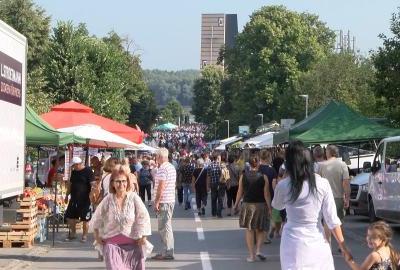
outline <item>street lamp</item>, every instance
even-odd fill
[[[301,95],[299,96],[305,98],[306,102],[306,119],[308,116],[308,103],[309,95]]]
[[[229,120],[225,120],[223,121],[227,122],[227,137],[229,138],[230,137],[229,134],[229,129],[230,125],[229,124]]]
[[[263,126],[263,114],[258,114],[256,115],[261,117],[261,126]]]

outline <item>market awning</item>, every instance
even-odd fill
[[[356,112],[345,104],[340,102],[332,101],[316,111],[304,120],[294,125],[290,130],[286,130],[274,135],[274,144],[278,144],[288,142],[295,139],[299,139],[308,144],[317,143],[347,143],[377,140],[387,137],[400,135],[400,130],[383,126]]]
[[[142,143],[138,145],[136,146],[138,147],[131,148],[133,147],[129,147],[124,150],[130,150],[147,151],[153,153],[156,151],[157,151],[158,148],[152,147],[146,144]]]
[[[49,146],[60,146],[70,144],[85,144],[86,140],[85,139],[68,132],[60,132],[54,129],[47,123],[42,119],[28,106],[26,106],[26,119],[25,123],[26,127],[26,144],[32,146],[36,145]]]
[[[157,130],[172,130],[177,128],[178,126],[171,123],[167,123],[160,125],[155,128]]]
[[[82,126],[77,126],[58,129],[58,131],[65,132],[69,132],[86,139],[88,144],[93,147],[102,148],[123,148],[130,147],[134,148],[138,145],[126,139],[107,131],[103,129],[99,126],[93,125],[80,125]]]
[[[89,107],[74,101],[70,101],[65,103],[54,106],[49,113],[42,114],[41,117],[53,127],[57,129],[88,124],[96,125],[108,131],[133,142],[139,144],[143,141],[144,133],[137,129],[130,127],[108,118],[93,113],[93,109]]]
[[[217,147],[214,149],[219,150],[223,151],[226,150],[226,147],[231,144],[241,140],[243,138],[239,136],[233,136],[222,140],[220,140],[220,142],[221,144]]]
[[[264,148],[271,147],[274,145],[273,142],[273,137],[275,133],[276,132],[266,132],[266,133],[256,136],[244,141],[241,145],[241,148]]]

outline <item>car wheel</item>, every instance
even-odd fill
[[[370,222],[374,222],[378,220],[378,218],[376,216],[374,207],[373,202],[371,198],[369,198],[368,205],[368,212],[369,220]]]

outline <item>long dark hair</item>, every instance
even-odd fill
[[[303,142],[296,140],[291,142],[286,150],[286,161],[285,166],[288,173],[291,179],[290,196],[290,202],[295,202],[298,198],[302,190],[304,181],[308,179],[309,185],[309,193],[315,195],[317,191],[315,175],[314,174],[314,168],[312,158],[309,150],[305,148]]]

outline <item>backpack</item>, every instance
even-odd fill
[[[222,184],[226,184],[230,179],[230,174],[229,170],[226,165],[223,165],[221,168],[221,172],[220,183]]]

